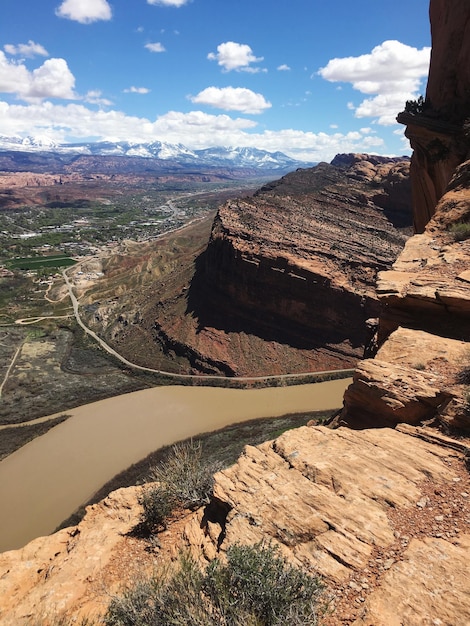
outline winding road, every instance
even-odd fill
[[[79,311],[79,302],[75,295],[72,282],[64,269],[62,273],[67,286],[72,304],[75,317],[80,327],[100,345],[103,349],[129,367],[143,371],[169,376],[175,379],[192,379],[215,380],[255,381],[271,380],[275,379],[280,380],[284,380],[290,378],[297,378],[336,373],[342,373],[346,375],[352,375],[353,369],[328,370],[317,372],[307,372],[291,374],[273,375],[246,377],[232,377],[228,380],[226,376],[212,375],[201,375],[181,374],[145,367],[131,362],[117,352],[95,333],[94,331],[87,327],[81,318]]]

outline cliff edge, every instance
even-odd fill
[[[208,506],[193,512],[183,510],[152,543],[131,534],[140,519],[139,487],[116,492],[90,509],[80,525],[34,541],[21,550],[0,554],[1,621],[6,626],[26,626],[33,618],[62,615],[72,623],[83,616],[100,619],[115,589],[175,557],[179,547],[187,547],[203,562],[223,553],[230,545],[268,540],[278,545],[283,554],[303,568],[320,572],[326,581],[329,610],[322,618],[326,626],[413,626],[430,625],[464,626],[470,623],[470,600],[468,554],[470,547],[470,476],[469,471],[470,387],[470,163],[465,143],[464,126],[445,120],[437,138],[450,149],[445,158],[435,161],[429,158],[429,142],[438,125],[414,120],[412,128],[424,129],[427,138],[418,145],[414,168],[423,190],[423,205],[417,204],[416,222],[420,233],[410,239],[393,266],[379,273],[378,290],[382,308],[378,330],[376,358],[360,362],[339,421],[351,428],[311,426],[289,431],[257,447],[248,446],[235,465],[216,474],[213,497]],[[274,253],[266,269],[254,252],[252,236],[249,250],[244,237],[234,238],[234,222],[239,232],[250,232],[249,216],[254,209],[249,201],[239,201],[232,216],[227,207],[221,213],[212,233],[213,251],[223,269],[225,246],[231,246],[255,271],[286,273],[285,281],[298,280],[314,270],[300,229],[299,263],[280,266]],[[465,50],[470,39],[454,35],[467,30],[470,6],[466,0],[430,0],[434,42],[432,70],[434,77],[448,49],[442,42],[456,42],[457,49]],[[276,226],[269,209],[276,200],[268,187],[261,202],[264,218],[275,234]],[[454,94],[469,94],[468,65],[455,84]],[[345,272],[330,279],[331,288],[348,292]],[[364,298],[368,298],[368,273],[359,271]],[[278,243],[284,254],[296,247],[294,239]],[[242,285],[241,298],[249,301],[251,285]],[[225,286],[227,298],[235,298],[236,286]],[[299,325],[305,324],[298,309]]]
[[[328,610],[321,624],[332,626],[349,624],[378,626],[437,624],[461,626],[470,622],[470,594],[468,586],[468,567],[470,499],[470,476],[463,463],[465,446],[445,437],[429,440],[429,430],[410,427],[405,432],[389,429],[360,431],[313,426],[295,429],[257,447],[248,446],[235,465],[215,475],[214,496],[209,505],[194,512],[182,510],[153,541],[134,534],[142,512],[138,500],[141,487],[118,490],[96,505],[92,505],[80,525],[31,542],[22,549],[0,554],[0,606],[2,626],[29,626],[33,617],[42,626],[62,616],[66,623],[78,623],[85,617],[97,624],[115,593],[176,558],[180,549],[188,549],[205,564],[235,544],[253,544],[263,539],[277,545],[286,558],[308,571],[319,572],[325,580]]]
[[[419,233],[423,232],[458,165],[468,158],[470,139],[470,18],[467,0],[430,0],[430,11],[432,49],[430,66],[425,98],[416,102],[408,102],[404,112],[399,114],[397,120],[406,125],[406,134],[414,151],[411,163],[411,172],[415,230]]]

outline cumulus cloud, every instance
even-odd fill
[[[271,107],[271,103],[267,102],[262,94],[256,93],[246,88],[237,88],[231,87],[219,88],[211,86],[205,89],[195,96],[190,98],[192,102],[200,104],[205,104],[213,107],[231,111],[238,111],[250,114],[258,114]]]
[[[346,133],[316,133],[290,129],[275,131],[267,130],[256,132],[257,122],[244,118],[233,118],[226,114],[212,115],[197,110],[186,113],[171,111],[153,121],[139,117],[126,115],[122,112],[114,110],[92,110],[82,104],[72,103],[65,105],[54,104],[49,101],[38,102],[28,105],[13,105],[0,101],[0,134],[24,136],[38,134],[45,134],[57,142],[87,140],[95,140],[112,137],[118,140],[145,142],[159,140],[174,143],[182,143],[192,149],[199,149],[215,146],[240,146],[255,147],[273,152],[279,150],[292,157],[307,161],[329,161],[339,152],[372,152],[383,149],[384,143],[380,137],[357,131]]]
[[[96,21],[103,20],[110,20],[112,16],[112,12],[111,7],[106,0],[64,0],[56,10],[56,16],[79,22],[83,24],[89,24]]]
[[[406,100],[416,98],[421,85],[422,79],[426,77],[428,73],[430,54],[430,47],[419,49],[404,44],[395,40],[389,40],[375,47],[370,53],[355,57],[336,58],[329,61],[327,65],[318,71],[323,78],[331,82],[349,82],[359,92],[373,96],[362,101],[358,106],[352,105],[356,117],[373,117],[378,118],[378,123],[387,125],[395,123],[395,118],[398,112],[403,109]]]
[[[291,69],[287,64],[283,64],[277,67],[278,72],[279,71],[290,71]]]
[[[146,94],[150,93],[151,90],[147,88],[143,87],[139,87],[131,86],[132,87],[123,90],[125,94],[126,93]]]
[[[18,63],[8,60],[4,53],[0,50],[0,92],[14,94],[23,100],[53,98],[74,99],[77,97],[74,92],[75,80],[64,59],[56,58],[48,59],[38,68],[30,72],[23,63]]]
[[[151,5],[156,5],[174,7],[178,8],[188,3],[191,0],[147,0],[147,3]]]
[[[159,42],[155,42],[153,43],[149,43],[145,44],[145,48],[151,52],[152,52],[156,53],[165,52],[165,47]]]
[[[9,55],[17,55],[28,58],[32,58],[37,55],[46,57],[50,55],[45,48],[40,44],[36,43],[30,39],[27,44],[5,44],[4,49]]]
[[[210,60],[216,60],[223,70],[227,72],[233,70],[238,71],[259,72],[262,68],[252,68],[250,64],[262,61],[264,57],[256,57],[253,52],[250,46],[230,41],[218,45],[217,49],[217,53],[212,52],[206,57]]]

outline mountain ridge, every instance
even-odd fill
[[[141,167],[145,168],[145,160],[160,162],[162,166],[251,168],[256,170],[282,173],[302,167],[309,167],[315,164],[294,159],[279,151],[271,152],[246,146],[212,147],[193,151],[182,144],[173,144],[159,141],[147,142],[105,141],[62,144],[43,136],[21,138],[0,136],[0,155],[9,154],[13,164],[21,162],[21,154],[34,154],[36,158],[49,155],[59,156],[64,163],[79,156],[137,158],[143,160]],[[3,161],[2,169],[9,170],[8,165]]]

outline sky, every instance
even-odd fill
[[[407,101],[425,93],[430,53],[429,0],[292,0],[288,2],[268,0],[0,0],[0,134],[9,137],[42,136],[58,142],[113,141],[181,143],[192,150],[218,146],[254,147],[310,162],[329,161],[338,153],[359,152],[398,156],[411,153],[409,145],[395,119]]]

